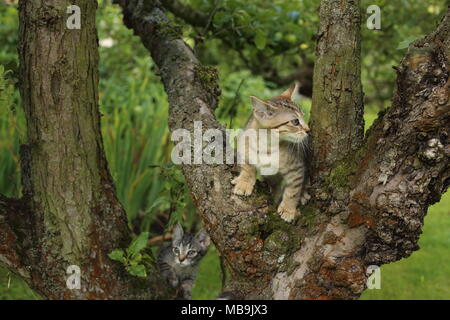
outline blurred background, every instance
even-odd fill
[[[201,226],[179,167],[172,165],[170,159],[172,145],[167,125],[168,102],[156,68],[139,39],[123,26],[120,10],[108,0],[99,0],[97,17],[100,51],[100,103],[105,150],[116,185],[118,197],[128,213],[129,223],[134,234],[150,231],[149,244],[157,248],[176,222],[181,222],[186,229],[196,232]],[[216,67],[219,71],[219,81],[222,92],[216,115],[222,124],[229,128],[241,128],[250,114],[249,96],[254,95],[266,99],[281,92],[297,78],[303,84],[298,102],[308,115],[311,102],[311,87],[318,16],[319,0],[179,0],[204,15],[205,21],[184,21],[182,11],[168,14],[179,25],[185,41],[192,46],[203,64]],[[395,84],[395,72],[391,67],[398,65],[410,42],[434,30],[446,10],[448,3],[444,0],[362,0],[362,78],[365,95],[365,120],[367,129],[382,110],[389,107]],[[360,299],[450,299],[450,195],[448,191],[437,205],[430,207],[419,243],[421,249],[408,258],[381,268],[381,290],[366,290]],[[17,53],[18,19],[16,0],[0,0],[0,193],[14,197],[21,196],[18,146],[26,142],[26,127],[18,90],[18,57]],[[202,263],[193,294],[194,299],[214,299],[222,287],[222,270],[217,251],[212,246]],[[38,294],[29,289],[25,283],[7,270],[0,267],[0,299],[41,299]],[[366,14],[366,8],[373,3],[381,7],[381,30],[368,30],[365,23],[370,14]]]

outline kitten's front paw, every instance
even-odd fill
[[[174,288],[178,287],[179,286],[179,282],[178,279],[170,279],[169,281],[171,286]]]
[[[311,196],[307,193],[309,192],[304,191],[301,197],[301,201],[300,199],[302,205],[306,205],[311,198]]]
[[[279,206],[277,211],[281,216],[282,219],[289,223],[293,221],[297,216],[299,213],[296,208],[296,207],[289,206],[282,202]]]
[[[253,189],[254,185],[254,182],[250,182],[243,179],[238,176],[230,182],[236,186],[232,189],[234,194],[247,196],[252,194]]]
[[[186,281],[182,282],[181,287],[183,295],[183,298],[186,300],[192,300],[192,296],[191,291],[192,293],[193,282],[188,280],[189,281]]]

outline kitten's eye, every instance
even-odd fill
[[[188,252],[188,254],[190,257],[194,257],[197,253],[197,251],[191,250]]]
[[[300,123],[298,119],[295,119],[291,121],[291,124],[295,126],[298,126]]]
[[[173,247],[173,252],[178,255],[179,254],[179,250],[176,246],[174,249]]]

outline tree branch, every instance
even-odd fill
[[[297,70],[285,76],[280,76],[277,69],[272,69],[267,73],[263,76],[265,80],[275,83],[277,86],[282,87],[288,86],[295,82],[296,80],[300,82],[301,85],[299,89],[299,93],[307,97],[312,97],[314,65],[312,62],[305,61],[305,65],[299,66]]]
[[[204,28],[208,25],[209,15],[194,9],[191,7],[185,5],[177,0],[161,0],[161,2],[165,8],[166,8],[170,11],[176,16],[182,19],[189,24],[195,27],[200,27]]]
[[[397,89],[393,99],[392,106],[371,128],[366,144],[366,149],[355,177],[359,182],[352,193],[353,204],[349,218],[352,225],[364,223],[371,230],[370,241],[366,242],[366,260],[371,263],[379,264],[391,262],[410,255],[413,251],[418,249],[417,243],[428,206],[438,201],[449,185],[450,181],[450,78],[450,8],[445,18],[436,31],[426,37],[411,44],[405,57],[397,69]]]

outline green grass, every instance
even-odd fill
[[[220,260],[218,256],[216,248],[213,245],[201,262],[197,279],[192,292],[194,301],[195,300],[214,299],[221,291],[221,279]]]
[[[16,300],[20,299],[29,300],[36,300],[40,299],[39,295],[29,288],[27,284],[20,278],[16,276],[3,267],[0,267],[0,300]]]

